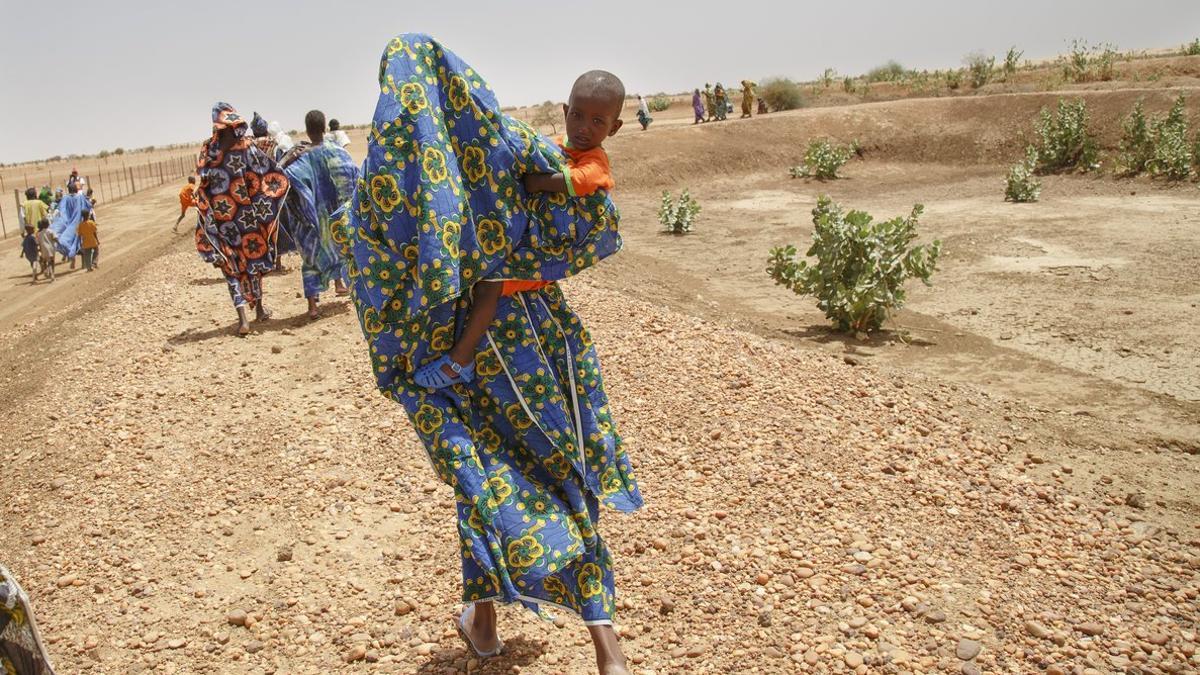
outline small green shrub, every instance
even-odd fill
[[[950,90],[956,90],[960,88],[962,80],[962,71],[955,69],[949,69],[944,75],[947,86]]]
[[[1200,56],[1200,37],[1184,45],[1182,49],[1182,54],[1186,56]]]
[[[651,98],[647,103],[648,107],[651,112],[661,112],[667,110],[672,104],[671,98],[665,95],[659,95]]]
[[[1026,156],[1022,161],[1010,168],[1006,179],[1005,200],[1020,203],[1035,202],[1039,197],[1042,187],[1035,174],[1037,165],[1037,150],[1030,145],[1026,150]]]
[[[970,75],[971,87],[977,89],[985,85],[992,79],[995,63],[995,57],[987,57],[981,52],[974,52],[965,56],[964,61]]]
[[[792,167],[790,173],[793,178],[810,177],[825,180],[839,178],[838,173],[841,168],[855,152],[855,145],[842,146],[836,145],[826,139],[815,139],[810,142],[804,156],[802,165]]]
[[[1130,114],[1122,122],[1123,135],[1118,147],[1117,170],[1120,174],[1130,175],[1140,174],[1146,170],[1154,154],[1154,145],[1149,125],[1143,109],[1143,102],[1139,98]]]
[[[114,155],[118,155],[119,156],[124,154],[126,150],[122,147],[117,147],[113,152]]]
[[[906,72],[903,66],[894,60],[890,60],[884,64],[871,69],[865,76],[866,82],[894,82],[903,79]]]
[[[825,88],[829,88],[837,78],[837,72],[832,68],[826,68],[818,79],[818,82]]]
[[[821,196],[813,213],[812,244],[804,256],[817,259],[812,265],[806,260],[796,260],[796,247],[789,245],[772,249],[766,271],[776,282],[798,294],[815,296],[819,309],[842,331],[871,331],[879,328],[890,313],[902,307],[906,298],[904,283],[911,278],[917,278],[928,285],[940,254],[940,240],[928,245],[912,245],[917,236],[916,228],[923,206],[916,205],[909,216],[875,223],[870,215],[861,211],[845,212],[827,196]]]
[[[701,209],[700,205],[691,197],[688,190],[684,189],[677,200],[674,200],[668,191],[663,191],[659,215],[659,219],[666,232],[681,235],[690,232]]]
[[[1096,45],[1090,45],[1085,41],[1076,39],[1071,42],[1067,56],[1059,58],[1063,68],[1065,79],[1069,82],[1107,81],[1112,79],[1114,74],[1114,66],[1117,54],[1114,46],[1108,43]]]
[[[1094,140],[1088,130],[1088,116],[1085,102],[1081,99],[1070,101],[1059,99],[1056,114],[1043,107],[1035,126],[1035,131],[1038,143],[1036,149],[1038,161],[1037,171],[1042,174],[1071,170],[1091,171],[1099,167],[1098,155]]]
[[[1186,116],[1185,97],[1180,95],[1165,118],[1155,121],[1152,126],[1153,153],[1146,167],[1150,174],[1170,180],[1184,180],[1191,174],[1194,150],[1187,140],[1188,126]]]
[[[1008,50],[1005,56],[1005,60],[1003,66],[1003,72],[1006,80],[1010,78],[1016,73],[1019,68],[1019,63],[1020,59],[1023,55],[1023,51],[1017,50],[1015,46],[1011,46]]]
[[[848,76],[843,79],[843,89],[845,93],[852,94],[855,92],[855,82],[853,78]]]
[[[770,78],[762,82],[758,88],[758,95],[764,99],[772,111],[779,111],[796,109],[802,107],[804,103],[803,92],[801,85],[788,78]]]

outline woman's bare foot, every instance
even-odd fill
[[[308,298],[308,311],[307,315],[310,320],[315,320],[319,318],[318,298]]]
[[[340,297],[349,295],[350,291],[346,284],[341,278],[335,280],[335,295]]]
[[[237,311],[239,323],[237,331],[237,336],[244,337],[250,334],[251,330],[249,323],[245,306],[244,305],[237,307]]]
[[[470,641],[478,651],[485,654],[495,651],[500,645],[497,630],[497,618],[494,603],[489,601],[475,603],[471,609],[465,610],[471,613],[465,625],[465,629]]]
[[[631,675],[627,665],[626,659],[621,649],[616,634],[611,625],[589,625],[588,629],[594,644],[597,660],[598,672],[602,675]]]
[[[256,304],[256,320],[260,321],[264,321],[269,319],[273,316],[273,312],[265,308],[263,303],[260,299]]]

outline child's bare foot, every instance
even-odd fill
[[[264,321],[269,319],[273,316],[273,312],[265,308],[265,307],[261,300],[256,303],[256,320],[260,321]]]
[[[335,292],[336,296],[345,296],[349,295],[350,291],[345,282],[341,279],[335,279]]]
[[[307,315],[310,320],[315,320],[319,318],[318,298],[308,298],[308,311]]]

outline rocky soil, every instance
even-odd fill
[[[566,289],[596,337],[617,419],[635,459],[648,506],[630,517],[607,512],[600,526],[616,557],[619,599],[618,629],[636,673],[1196,673],[1200,580],[1200,530],[1195,522],[1160,522],[1143,495],[1101,497],[1076,485],[1087,459],[1067,463],[1017,441],[1019,412],[967,387],[907,378],[675,313],[580,278]],[[359,331],[348,304],[331,301],[318,322],[304,321],[298,270],[266,281],[278,315],[247,340],[235,338],[224,285],[186,252],[154,259],[128,286],[91,307],[54,313],[0,336],[4,489],[0,496],[0,551],[31,594],[61,673],[455,673],[585,673],[594,668],[585,630],[567,617],[548,624],[515,607],[500,614],[508,654],[481,664],[469,659],[452,627],[459,579],[451,491],[436,481],[402,411],[374,392]]]

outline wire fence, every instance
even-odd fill
[[[160,160],[109,168],[99,168],[89,175],[81,175],[88,188],[92,189],[94,198],[101,204],[108,204],[150,188],[158,187],[167,182],[181,179],[193,174],[195,169],[195,154],[182,154]],[[41,185],[50,185],[52,190],[65,184],[68,174],[58,174],[59,183],[55,183],[56,175],[52,170],[32,176],[24,175],[22,187],[12,187],[12,203],[6,198],[0,200],[0,231],[3,239],[13,236],[19,236],[22,220],[21,207],[25,200],[25,190],[30,187],[40,190]]]

